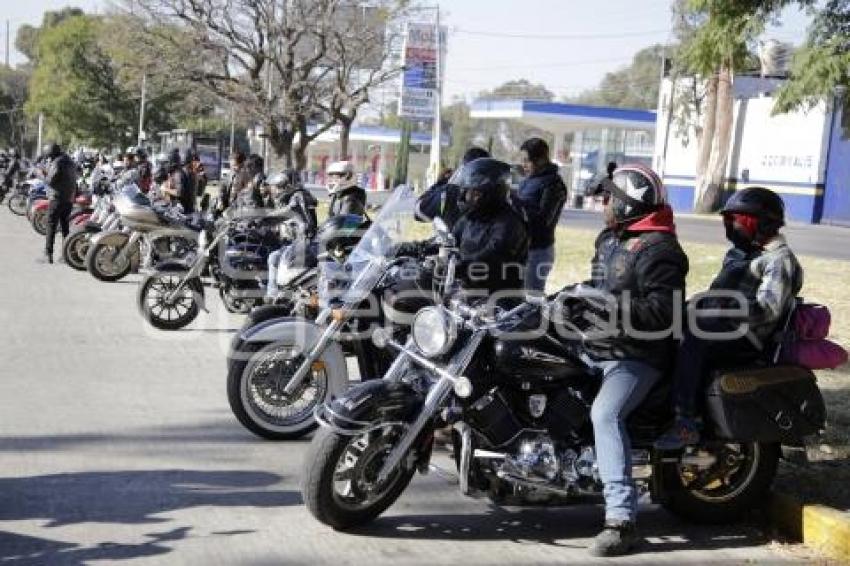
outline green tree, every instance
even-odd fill
[[[567,101],[576,103],[629,108],[656,109],[658,101],[659,81],[661,65],[667,49],[663,45],[656,44],[638,51],[635,55],[630,65],[606,74],[597,88],[585,92]]]
[[[554,101],[555,95],[542,84],[534,84],[525,79],[509,81],[495,88],[491,91],[485,91],[480,94],[479,98],[487,100],[515,99],[545,101]]]
[[[682,39],[679,62],[683,70],[703,78],[706,82],[704,97],[701,106],[702,122],[698,137],[699,143],[696,167],[696,186],[697,200],[695,208],[698,212],[713,212],[719,207],[731,141],[733,114],[732,80],[735,72],[745,68],[752,62],[751,53],[757,38],[763,31],[766,25],[791,0],[686,0],[678,6],[688,13],[687,19],[696,24],[692,33]]]
[[[36,62],[38,58],[38,46],[40,34],[44,31],[59,24],[65,20],[70,18],[85,15],[82,9],[70,7],[66,7],[59,10],[53,11],[46,11],[43,16],[41,27],[37,27],[27,24],[25,24],[19,27],[15,38],[15,46],[18,51],[23,54],[32,62]]]
[[[831,101],[836,94],[840,97],[839,103],[846,108],[850,105],[850,2],[846,0],[828,0],[822,8],[817,11],[808,32],[805,44],[795,53],[790,74],[792,79],[780,89],[773,112],[780,113],[800,108],[810,108],[824,100]]]
[[[137,102],[120,85],[110,57],[97,41],[105,31],[102,18],[84,15],[71,17],[41,32],[38,43],[38,58],[30,86],[30,98],[25,107],[31,116],[43,113],[46,119],[48,135],[65,142],[72,141],[104,146],[117,142],[123,145],[135,139],[137,114]]]

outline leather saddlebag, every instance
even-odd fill
[[[778,442],[789,444],[799,444],[804,437],[820,432],[825,427],[826,413],[824,401],[811,370],[795,366],[775,366],[771,367],[732,370],[716,374],[707,392],[706,409],[719,437],[743,441]]]

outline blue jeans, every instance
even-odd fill
[[[526,276],[525,283],[527,291],[533,291],[544,292],[546,281],[551,271],[555,256],[555,252],[554,245],[544,248],[532,248],[528,250]]]
[[[272,253],[268,257],[268,280],[266,290],[266,296],[272,298],[278,293],[277,278],[277,274],[280,258],[282,254],[288,246],[287,245]]]
[[[613,521],[635,521],[637,513],[637,491],[632,476],[631,442],[626,429],[626,418],[641,403],[657,380],[661,377],[660,371],[640,361],[599,361],[594,366],[602,372],[602,384],[599,392],[593,403],[591,412],[596,448],[596,456],[600,477],[604,485],[605,519]]]

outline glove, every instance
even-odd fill
[[[396,245],[394,249],[394,255],[397,257],[417,257],[420,255],[421,249],[420,243],[416,242],[403,242]]]

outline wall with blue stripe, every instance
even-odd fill
[[[766,186],[777,192],[785,202],[787,218],[792,221],[810,223],[819,223],[823,208],[823,185],[808,185],[771,181],[751,181],[744,184],[738,184],[736,189],[740,189],[755,185]],[[695,186],[677,178],[675,182],[665,182],[668,194],[668,200],[675,212],[684,213],[692,213],[694,209]],[[818,194],[801,194],[782,192],[783,186],[792,189],[802,189],[808,191],[816,192]],[[734,192],[726,190],[722,198],[723,203]],[[735,179],[728,182],[734,183]]]

